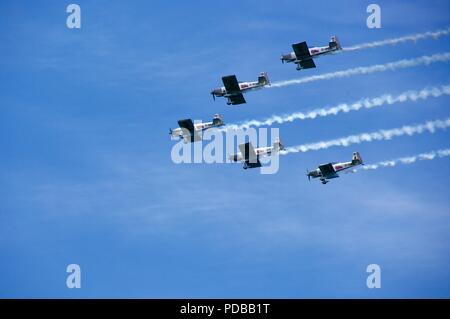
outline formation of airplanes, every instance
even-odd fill
[[[236,75],[230,75],[222,77],[223,86],[214,89],[210,92],[214,100],[217,97],[223,97],[227,98],[227,105],[237,105],[246,103],[243,93],[260,89],[271,85],[267,72],[261,72],[258,77],[257,81],[243,82],[238,81]],[[298,43],[292,44],[293,52],[286,54],[282,54],[281,59],[282,63],[293,63],[297,65],[297,70],[315,68],[316,66],[313,59],[321,56],[334,53],[342,48],[338,39],[336,36],[332,36],[327,46],[309,48],[306,41]],[[275,140],[272,146],[254,148],[251,142],[244,143],[239,145],[239,151],[237,154],[229,155],[228,159],[233,162],[242,162],[244,169],[261,167],[260,157],[269,156],[285,149],[279,138]],[[186,143],[192,143],[202,140],[201,132],[225,125],[220,114],[215,114],[213,118],[212,122],[199,123],[195,123],[190,119],[183,119],[178,121],[179,127],[169,131],[172,138],[177,138],[181,139]],[[330,163],[319,165],[317,169],[307,172],[308,179],[315,178],[319,178],[322,184],[328,183],[330,179],[339,177],[338,173],[344,170],[363,164],[360,154],[354,151],[351,161],[347,162],[334,163]]]

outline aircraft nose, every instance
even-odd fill
[[[218,96],[222,93],[221,89],[215,89],[211,91],[211,94]]]

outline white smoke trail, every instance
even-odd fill
[[[331,140],[314,143],[300,145],[286,148],[285,150],[280,152],[280,154],[285,154],[303,152],[325,149],[335,146],[341,146],[346,147],[353,144],[358,144],[364,142],[369,142],[383,140],[389,140],[395,137],[398,137],[406,135],[411,136],[417,134],[421,134],[426,132],[433,133],[437,130],[446,130],[450,125],[450,119],[430,121],[420,124],[385,130],[380,130],[375,132],[365,133],[335,139]]]
[[[448,35],[450,32],[450,28],[439,30],[432,32],[428,32],[411,35],[390,39],[365,43],[344,48],[340,51],[344,52],[349,51],[354,51],[371,48],[379,47],[387,45],[395,45],[403,42],[414,41],[414,42],[425,39],[430,38],[437,39],[442,36]]]
[[[275,88],[298,84],[303,84],[316,81],[333,79],[336,78],[344,78],[356,75],[362,75],[391,70],[392,71],[399,69],[412,67],[420,65],[427,65],[438,62],[445,62],[450,60],[450,52],[442,53],[410,59],[405,59],[393,62],[365,67],[358,67],[340,71],[305,77],[297,79],[281,81],[272,83],[272,84],[266,88]]]
[[[281,124],[298,120],[314,119],[318,117],[337,115],[342,112],[346,113],[352,111],[357,111],[363,109],[368,109],[385,105],[385,104],[390,105],[397,103],[401,103],[409,101],[425,100],[429,97],[439,97],[443,95],[450,95],[450,85],[442,85],[438,87],[424,88],[420,91],[410,90],[404,92],[398,95],[385,94],[374,98],[365,98],[352,103],[342,103],[332,107],[324,108],[318,108],[308,112],[297,112],[286,115],[275,115],[264,120],[250,120],[246,121],[241,124],[230,124],[221,130],[225,131],[228,129],[246,129],[252,126],[256,127],[265,126],[269,126],[275,124]]]
[[[373,164],[365,165],[358,169],[354,169],[350,172],[356,172],[360,170],[375,170],[381,168],[398,166],[396,165],[401,164],[412,164],[418,161],[431,160],[438,158],[441,158],[450,156],[450,149],[443,149],[441,150],[433,151],[416,155],[385,161],[383,161]]]

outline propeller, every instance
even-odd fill
[[[214,92],[211,92],[214,102],[215,100],[215,96]]]
[[[309,171],[307,170],[306,169],[307,174],[306,174],[308,178],[309,182],[311,177],[311,176]]]
[[[172,129],[170,127],[169,131],[169,135],[172,135]]]

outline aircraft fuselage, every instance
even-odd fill
[[[212,93],[217,97],[227,97],[242,93],[249,91],[257,90],[262,88],[267,84],[262,84],[257,81],[252,81],[254,82],[239,82],[239,85],[240,91],[232,92],[227,92],[227,91],[224,86],[213,90]]]
[[[213,122],[207,122],[205,123],[200,123],[194,124],[195,130],[198,131],[204,131],[210,128],[215,127],[218,125],[214,125]],[[175,137],[179,137],[182,138],[183,136],[183,129],[181,128],[176,128],[171,131],[173,133],[171,134],[175,139]]]
[[[274,146],[269,146],[271,147],[265,147],[255,148],[255,153],[256,151],[257,156],[269,156],[273,153],[272,152],[276,151]],[[244,159],[243,155],[239,152],[238,154],[233,155],[229,157],[230,160],[235,162],[244,161]]]
[[[342,171],[355,166],[359,165],[360,164],[355,164],[351,161],[348,162],[336,163],[334,163],[332,164],[335,171],[338,172]],[[322,177],[322,174],[319,168],[309,172],[310,176],[313,178],[317,178]]]
[[[314,58],[319,57],[319,56],[333,53],[340,49],[337,47],[324,46],[322,47],[317,47],[309,48],[309,52],[312,58]],[[298,63],[299,61],[296,56],[294,52],[291,52],[291,53],[283,55],[282,57],[282,61],[284,62],[291,63],[291,62]]]
[[[193,131],[196,132],[200,132],[215,127],[219,127],[224,125],[224,123],[220,115],[216,114],[212,122],[191,123],[193,124]],[[186,130],[190,130],[191,129],[181,128],[183,127],[179,127],[172,130],[170,130],[169,134],[174,138],[178,137],[182,139],[186,136]],[[192,120],[187,120],[190,121]]]

